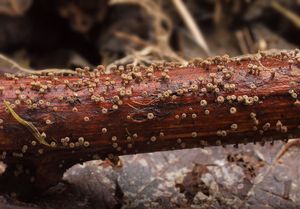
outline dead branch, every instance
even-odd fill
[[[187,148],[258,142],[262,144],[268,141],[281,140],[300,137],[300,103],[299,99],[300,89],[300,50],[273,52],[273,53],[262,52],[255,55],[231,58],[225,55],[204,60],[198,59],[189,62],[187,66],[174,63],[166,63],[154,64],[148,67],[128,65],[115,66],[110,69],[112,73],[107,73],[105,67],[99,66],[95,69],[77,69],[75,75],[49,72],[36,75],[30,74],[6,74],[0,77],[0,157],[9,166],[1,178],[0,190],[30,194],[34,192],[44,190],[57,183],[66,169],[77,163],[100,158],[116,159],[119,155]]]

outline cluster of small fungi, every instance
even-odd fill
[[[261,52],[256,55],[246,57],[230,58],[226,55],[205,59],[194,59],[184,66],[178,63],[169,63],[165,62],[144,66],[131,64],[115,66],[108,69],[101,65],[94,69],[76,69],[73,74],[64,75],[61,73],[45,72],[33,75],[19,74],[6,74],[0,78],[0,140],[18,141],[17,146],[12,153],[4,149],[0,155],[4,159],[9,156],[19,158],[25,157],[27,152],[40,155],[53,151],[63,149],[70,149],[72,153],[86,151],[87,158],[107,157],[113,160],[117,155],[149,151],[156,151],[164,149],[175,149],[213,145],[224,146],[231,143],[246,143],[252,141],[251,137],[259,139],[260,142],[273,141],[273,131],[284,134],[285,138],[293,137],[300,132],[300,116],[296,114],[300,109],[300,72],[300,50],[294,50],[270,55]],[[279,102],[285,102],[282,108],[275,111],[267,106],[278,98],[274,105],[280,106]],[[290,108],[291,112],[284,117],[282,113],[286,112],[285,107]],[[275,92],[279,85],[284,92]],[[98,153],[99,150],[105,150],[105,153]]]

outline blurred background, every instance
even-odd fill
[[[0,0],[0,71],[13,71],[14,62],[25,68],[41,69],[50,68],[60,68],[93,67],[99,64],[147,64],[160,60],[184,62],[192,58],[228,54],[233,56],[271,49],[289,49],[300,48],[300,0],[148,0]],[[26,203],[15,200],[11,194],[0,196],[0,208],[22,209],[33,208],[103,209],[110,208],[266,208],[300,208],[300,163],[299,147],[294,147],[287,152],[280,164],[274,159],[284,145],[281,141],[273,145],[267,144],[263,146],[250,144],[241,146],[237,149],[232,147],[221,147],[163,152],[120,157],[120,166],[113,166],[110,162],[98,160],[75,166],[67,171],[61,183],[31,203]]]
[[[0,0],[0,52],[12,58],[24,67],[41,68],[71,68],[87,66],[95,66],[100,63],[104,64],[128,62],[149,62],[156,59],[167,59],[180,61],[197,57],[204,57],[223,54],[236,55],[250,53],[255,53],[259,50],[266,50],[272,48],[297,48],[300,44],[299,34],[300,22],[299,18],[300,0],[284,0],[280,1],[264,0],[187,0],[75,0]]]

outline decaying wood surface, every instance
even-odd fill
[[[184,66],[174,63],[163,63],[145,67],[129,65],[112,67],[109,74],[103,65],[94,70],[79,69],[72,75],[63,75],[51,72],[33,75],[6,74],[0,77],[0,156],[8,166],[1,178],[0,190],[28,194],[48,188],[58,182],[66,169],[77,163],[93,159],[106,158],[114,160],[120,155],[186,148],[257,142],[264,144],[265,142],[300,137],[300,103],[299,99],[300,89],[300,54],[298,49],[293,51],[263,52],[255,55],[233,58],[222,56],[206,59],[195,59]]]

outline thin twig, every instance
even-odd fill
[[[188,28],[192,34],[197,44],[204,50],[207,55],[211,55],[210,50],[201,31],[199,26],[198,26],[188,10],[182,1],[183,0],[172,0],[172,1],[182,18]]]
[[[54,68],[41,70],[34,70],[26,68],[25,68],[21,66],[17,63],[11,59],[1,54],[0,55],[0,61],[3,61],[9,64],[11,68],[15,68],[20,71],[26,73],[31,74],[35,74],[52,73],[69,74],[77,74],[77,72],[72,70],[66,69],[58,69]]]
[[[296,14],[290,10],[284,7],[276,1],[272,1],[271,6],[273,9],[280,13],[292,22],[296,27],[300,28],[300,17]]]

